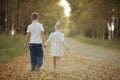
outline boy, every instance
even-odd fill
[[[27,43],[30,36],[30,40],[29,44],[30,42],[29,46],[30,52],[31,66],[31,71],[35,71],[36,66],[38,68],[40,68],[42,66],[43,60],[43,54],[42,43],[42,39],[44,36],[44,29],[42,24],[40,23],[39,22],[39,14],[37,13],[33,13],[31,16],[32,22],[28,27],[26,33],[27,31],[27,34],[25,40],[24,47],[26,48]]]

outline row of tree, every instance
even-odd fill
[[[63,9],[62,7],[58,5],[59,0],[0,0],[0,33],[6,33],[8,34],[12,31],[10,30],[15,30],[16,33],[24,33],[27,27],[31,22],[30,18],[32,13],[34,12],[38,12],[40,15],[40,22],[42,22],[45,28],[46,32],[47,33],[51,33],[49,32],[53,31],[53,27],[58,20],[63,14]]]
[[[82,34],[89,37],[103,39],[120,39],[120,0],[66,0],[69,2],[72,9],[71,14],[71,19],[74,27],[73,28],[71,32],[74,33],[76,32],[78,34]]]

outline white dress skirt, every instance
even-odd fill
[[[47,45],[49,41],[51,43],[50,48],[50,54],[53,56],[63,56],[64,52],[63,47],[64,44],[67,48],[67,45],[64,39],[64,34],[61,32],[56,32],[58,31],[51,33],[48,39],[45,43],[45,45]]]

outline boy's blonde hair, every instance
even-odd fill
[[[60,22],[57,22],[54,27],[56,29],[61,29],[62,27],[62,26]]]
[[[39,13],[35,12],[33,14],[32,12],[31,19],[34,20],[36,19],[39,18]]]

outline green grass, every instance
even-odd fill
[[[27,51],[27,49],[24,49],[23,47],[24,41],[24,37],[26,36],[22,35],[17,35],[13,36],[9,35],[10,36],[6,35],[0,35],[0,63],[6,63],[15,59],[16,56],[21,55]]]
[[[109,40],[104,40],[94,39],[88,38],[84,36],[74,36],[74,38],[82,42],[89,43],[90,44],[97,45],[110,48],[116,49],[120,50],[120,41],[116,40],[108,41]]]

